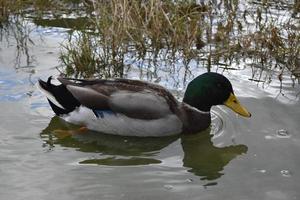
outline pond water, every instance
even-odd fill
[[[64,36],[60,31],[41,29],[44,40],[40,40],[37,33],[32,34],[35,44],[30,52],[36,60],[32,66],[26,66],[24,60],[15,68],[15,42],[10,38],[8,43],[2,39],[0,55],[0,149],[0,199],[28,199],[62,199],[66,200],[85,199],[173,199],[195,199],[216,200],[214,199],[247,200],[259,199],[266,200],[285,200],[300,199],[300,159],[300,104],[297,95],[299,84],[294,88],[290,87],[290,83],[283,83],[284,95],[279,94],[278,84],[268,84],[264,89],[256,83],[247,80],[251,75],[249,71],[233,71],[224,73],[231,81],[235,90],[241,101],[252,112],[252,118],[248,119],[241,118],[222,106],[213,108],[213,121],[211,129],[192,136],[181,136],[161,138],[139,138],[114,136],[93,132],[85,134],[76,134],[71,137],[64,137],[56,130],[70,130],[78,128],[54,116],[45,98],[37,89],[35,85],[38,78],[46,79],[50,75],[57,75],[58,55],[59,45]],[[196,68],[195,75],[205,71],[201,68]],[[179,89],[162,83],[174,91]]]

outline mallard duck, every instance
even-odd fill
[[[57,78],[61,85],[55,85],[51,83],[52,77],[49,77],[47,82],[39,80],[38,85],[40,89],[46,96],[51,107],[56,114],[68,122],[86,127],[88,129],[98,131],[102,133],[129,136],[166,136],[178,134],[191,134],[200,132],[208,128],[211,122],[211,116],[210,111],[212,106],[217,105],[224,105],[230,108],[235,112],[245,117],[251,116],[247,109],[240,104],[235,95],[230,81],[224,76],[217,73],[209,72],[201,75],[192,80],[188,85],[182,102],[180,102],[166,89],[159,85],[138,80],[120,79],[109,80],[97,79],[88,80],[82,79],[65,78],[61,77]]]

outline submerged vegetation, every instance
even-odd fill
[[[30,19],[38,25],[47,26],[56,26],[69,28],[69,39],[63,44],[60,59],[63,65],[63,70],[68,76],[83,77],[101,77],[124,76],[129,68],[135,66],[151,78],[157,78],[157,71],[184,73],[183,79],[192,74],[190,69],[196,66],[206,67],[208,71],[214,67],[230,70],[242,69],[249,66],[252,70],[252,80],[259,81],[270,81],[275,70],[280,80],[282,72],[289,71],[296,77],[300,77],[300,0],[284,0],[274,1],[268,0],[247,2],[235,0],[200,1],[144,0],[114,0],[110,1],[102,0],[66,0],[62,1],[42,0],[13,1],[0,0],[0,23],[2,27],[17,19],[23,23],[25,18]]]

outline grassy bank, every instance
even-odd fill
[[[256,2],[249,4],[237,1],[229,1],[221,0],[214,2],[206,1],[206,3],[198,4],[193,1],[165,1],[155,0],[143,1],[113,0],[111,1],[99,1],[89,4],[89,9],[92,13],[90,19],[90,28],[70,37],[69,42],[64,46],[66,51],[62,53],[61,59],[65,65],[69,75],[89,77],[94,75],[101,76],[122,76],[126,65],[124,59],[130,58],[131,62],[146,68],[151,69],[154,74],[157,68],[170,68],[180,60],[182,66],[188,69],[192,61],[210,70],[213,65],[225,69],[231,69],[234,64],[238,64],[242,61],[247,63],[253,70],[253,80],[266,80],[270,77],[263,77],[263,71],[271,71],[276,70],[280,71],[289,70],[298,77],[300,40],[299,28],[299,2],[282,2],[282,4],[276,4],[272,1]]]
[[[70,33],[69,40],[63,44],[60,59],[63,64],[65,73],[69,76],[91,77],[96,76],[100,77],[123,76],[127,69],[133,65],[145,70],[155,77],[157,70],[174,71],[178,65],[190,73],[190,67],[196,64],[209,70],[214,67],[230,70],[238,69],[239,64],[243,63],[252,68],[253,75],[252,79],[257,81],[269,79],[275,69],[279,75],[286,70],[291,72],[296,76],[300,76],[300,13],[300,4],[299,0],[289,1],[254,1],[250,2],[221,0],[198,3],[194,1],[149,0],[145,1],[137,0],[114,0],[110,1],[102,0],[94,1],[88,0],[58,1],[45,0],[31,1],[10,1],[2,0],[0,4],[1,24],[10,20],[9,16],[21,16],[29,12],[37,24],[45,26],[65,21],[62,27],[70,26]],[[80,24],[71,18],[64,18],[63,15],[72,13],[80,19]]]

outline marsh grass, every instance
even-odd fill
[[[74,72],[75,76],[79,75],[83,76],[88,75],[92,75],[93,73],[86,74],[86,71],[90,71],[90,60],[84,60],[88,62],[82,64],[80,68],[76,67],[77,59],[69,59],[70,55],[76,54],[76,49],[69,47],[74,46],[74,40],[78,50],[78,55],[86,54],[83,57],[88,57],[88,53],[93,60],[94,70],[96,74],[101,76],[107,70],[100,70],[108,66],[114,69],[112,73],[105,73],[109,76],[113,75],[122,75],[125,65],[125,58],[129,58],[134,62],[144,64],[139,67],[157,68],[162,61],[175,62],[179,54],[187,65],[191,59],[195,57],[194,41],[199,40],[202,34],[202,30],[198,24],[198,19],[202,17],[202,10],[204,13],[206,8],[195,4],[180,3],[180,7],[172,2],[164,3],[157,1],[149,1],[142,3],[138,1],[119,1],[101,2],[93,3],[93,9],[96,14],[91,17],[92,30],[92,34],[86,31],[76,35],[75,37],[71,36],[68,43],[73,45],[65,45],[65,50],[61,57],[63,62],[67,67],[67,72]],[[81,51],[80,44],[84,49],[88,44],[93,50],[91,55],[91,51]]]
[[[295,78],[300,76],[300,13],[300,4],[299,0],[255,1],[246,2],[237,0],[233,1],[224,0],[208,1],[186,1],[180,0],[174,1],[168,0],[164,1],[158,0],[113,0],[109,1],[101,0],[94,1],[90,0],[66,0],[62,1],[44,0],[11,1],[5,0],[0,0],[0,24],[9,23],[10,16],[24,16],[29,13],[34,17],[34,21],[44,25],[48,23],[58,23],[60,19],[64,20],[63,14],[75,14],[81,19],[80,24],[73,20],[68,41],[63,43],[60,57],[63,67],[63,71],[67,76],[84,77],[123,77],[129,68],[133,66],[138,68],[151,78],[158,78],[157,74],[158,70],[173,73],[184,73],[183,80],[193,75],[192,69],[194,65],[205,68],[209,71],[213,68],[220,70],[239,70],[249,66],[252,70],[252,76],[251,80],[259,82],[270,82],[275,77],[280,80],[285,71],[291,72]]]
[[[231,66],[237,66],[242,62],[246,63],[248,67],[252,68],[252,80],[259,82],[272,80],[274,70],[279,73],[278,78],[285,71],[291,71],[295,76],[299,76],[300,39],[299,28],[299,2],[282,1],[276,4],[272,1],[254,2],[248,4],[238,1],[228,1],[224,0],[212,1],[207,1],[198,5],[195,1],[162,1],[158,0],[140,1],[117,0],[107,1],[92,1],[88,5],[91,12],[90,19],[90,31],[85,30],[70,39],[62,52],[61,59],[66,67],[67,75],[88,77],[95,76],[122,76],[126,67],[126,60],[130,60],[130,64],[146,69],[155,77],[158,69],[174,71],[174,66],[180,63],[187,73],[191,73],[190,68],[195,62],[209,71],[213,66],[223,70],[239,69]]]

